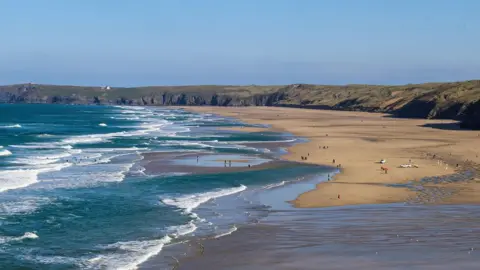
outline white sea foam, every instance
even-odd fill
[[[58,143],[52,142],[54,143],[27,143],[23,145],[11,145],[9,146],[14,148],[29,149],[56,149],[61,148],[66,149],[70,149],[74,148],[70,145],[60,145],[59,147]]]
[[[100,123],[99,126],[106,127],[107,125],[108,124],[102,123]]]
[[[193,233],[198,228],[191,220],[188,224],[176,226],[172,226],[166,229],[169,234],[159,239],[140,241],[135,241],[119,242],[101,247],[106,251],[106,254],[87,259],[83,264],[83,267],[89,269],[113,269],[130,270],[137,269],[139,265],[143,263],[153,256],[159,254],[165,245],[170,243],[174,239],[181,236]]]
[[[135,151],[150,150],[147,148],[130,147],[128,148],[97,148],[92,151],[99,152],[105,152],[122,151]]]
[[[118,105],[120,106],[116,106],[114,107],[130,110],[134,110],[139,111],[146,110],[146,108],[142,106],[124,106]]]
[[[0,128],[19,128],[23,127],[19,124],[16,124],[12,125],[0,126]]]
[[[282,182],[267,185],[262,188],[266,189],[269,189],[285,185],[287,183],[284,181],[280,181]]]
[[[0,244],[2,244],[15,241],[22,241],[26,239],[36,239],[40,237],[33,232],[25,232],[24,235],[16,237],[8,236],[0,236]]]
[[[168,228],[167,229],[167,230],[170,234],[170,236],[177,237],[193,233],[197,228],[197,227],[192,220],[188,224],[176,226],[172,226]]]
[[[66,164],[40,165],[39,165],[37,169],[28,169],[6,170],[0,171],[0,192],[15,189],[26,187],[35,183],[38,182],[38,175],[42,173],[57,171],[59,171],[72,165],[68,163]]]
[[[7,156],[12,155],[12,152],[8,150],[4,149],[6,150],[1,150],[0,152],[0,156]]]
[[[229,235],[238,230],[238,229],[234,224],[233,227],[228,230],[227,232],[223,233],[220,234],[215,236],[214,238],[216,239],[221,237]]]
[[[90,144],[104,142],[106,139],[104,137],[96,135],[83,135],[81,136],[77,136],[68,138],[63,140],[62,143],[65,144]]]
[[[140,130],[130,131],[125,131],[112,133],[84,135],[74,136],[63,140],[60,144],[87,144],[105,142],[112,138],[121,137],[144,136],[152,132],[159,131],[161,130],[161,128],[170,123],[166,121],[161,120],[154,124],[150,123],[143,124],[139,126]]]
[[[44,189],[49,189],[64,188],[68,189],[84,187],[94,187],[105,183],[120,182],[124,180],[126,174],[134,164],[135,160],[131,163],[117,164],[103,164],[99,163],[93,164],[89,164],[91,167],[86,171],[80,166],[73,166],[61,174],[57,174],[54,178],[46,177],[46,179],[41,177],[42,182],[35,186]]]
[[[195,141],[179,141],[171,140],[167,140],[159,143],[160,145],[169,146],[191,146],[203,148],[213,148],[215,147],[201,142]]]
[[[123,114],[136,114],[137,112],[133,110],[125,110],[120,112]]]
[[[41,134],[37,135],[37,137],[42,138],[53,137],[53,135],[44,133],[45,134]]]
[[[20,259],[35,262],[38,266],[38,264],[45,265],[61,265],[66,264],[77,265],[79,264],[79,260],[80,259],[76,258],[61,256],[48,256],[34,255],[28,254],[30,255],[24,255],[18,256]]]
[[[58,162],[60,159],[69,157],[73,155],[74,154],[78,154],[82,152],[82,150],[78,149],[71,149],[73,150],[68,150],[68,152],[64,152],[39,156],[31,156],[23,158],[18,158],[12,161],[11,163],[19,164],[32,165],[34,166],[39,165],[52,164]]]
[[[168,236],[164,236],[163,238],[153,240],[141,241],[118,242],[104,247],[108,254],[98,256],[86,260],[83,264],[83,268],[90,269],[105,269],[128,270],[132,270],[137,269],[139,265],[146,261],[151,257],[157,255],[163,249],[164,245],[170,243],[172,239]]]
[[[28,214],[33,212],[42,206],[50,203],[54,200],[46,197],[38,197],[30,196],[26,197],[22,196],[23,197],[15,197],[15,199],[8,201],[4,201],[0,203],[0,215],[3,216],[13,215],[20,214]]]
[[[136,116],[132,117],[111,117],[111,119],[126,120],[140,120],[140,117]]]
[[[81,166],[85,166],[97,164],[102,164],[111,162],[112,159],[118,157],[128,155],[131,153],[126,153],[111,155],[107,157],[102,157],[102,154],[95,153],[97,154],[89,155],[88,154],[88,158],[79,160],[75,160],[72,162],[76,165]]]
[[[183,209],[187,213],[191,213],[193,209],[197,208],[200,205],[212,199],[229,195],[237,193],[242,191],[246,189],[247,187],[243,185],[238,186],[240,187],[227,188],[223,189],[219,189],[212,191],[203,193],[199,193],[181,196],[177,198],[165,198],[161,200],[164,204],[174,206]]]

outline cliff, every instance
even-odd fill
[[[391,113],[398,117],[451,119],[460,120],[463,127],[469,128],[480,129],[480,80],[463,82],[443,83],[412,84],[400,86],[358,85],[333,86],[300,84],[281,86],[258,86],[254,85],[246,86],[175,86],[124,88],[113,88],[47,85],[29,84],[0,86],[0,103],[50,103],[73,104],[101,104],[165,106],[172,105],[181,105],[244,106],[286,106],[319,109],[353,110]]]

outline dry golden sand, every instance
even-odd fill
[[[341,164],[342,172],[334,177],[333,181],[318,184],[316,189],[300,195],[293,203],[298,207],[322,207],[346,205],[403,202],[413,197],[418,197],[417,192],[404,188],[388,187],[384,184],[403,183],[429,176],[439,176],[455,173],[454,169],[460,171],[469,168],[478,168],[480,151],[480,139],[478,131],[454,130],[424,127],[424,125],[438,124],[446,127],[453,121],[437,121],[418,119],[396,119],[384,114],[359,112],[349,112],[269,107],[186,107],[191,111],[212,113],[237,118],[247,123],[271,125],[272,130],[283,131],[308,138],[309,142],[292,146],[284,159],[326,165]],[[450,188],[453,194],[441,201],[444,203],[480,203],[480,189],[476,179],[466,182],[446,185],[440,188]],[[402,164],[408,164],[410,160],[420,168],[398,168]],[[236,130],[251,131],[263,130],[256,128],[245,128]],[[381,166],[389,167],[388,174],[382,173]],[[387,159],[386,165],[379,164],[380,159]],[[302,161],[300,156],[308,156],[308,160]],[[322,147],[328,145],[328,150]],[[334,158],[336,163],[332,164]]]

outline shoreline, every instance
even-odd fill
[[[297,208],[312,208],[351,205],[399,203],[418,200],[423,193],[406,186],[407,183],[416,182],[429,177],[440,177],[441,183],[433,184],[429,182],[428,187],[451,189],[448,196],[435,200],[437,204],[479,204],[480,200],[476,194],[480,189],[477,177],[480,161],[479,154],[470,146],[480,142],[478,131],[437,129],[428,127],[453,121],[414,119],[396,119],[385,114],[373,113],[299,109],[293,108],[231,107],[178,107],[188,111],[217,114],[226,117],[236,118],[248,124],[266,124],[271,128],[231,128],[238,131],[255,132],[267,131],[286,132],[309,140],[304,143],[299,143],[288,147],[288,153],[282,156],[283,160],[329,166],[341,164],[341,171],[328,182],[320,183],[312,190],[301,194],[291,203]],[[450,177],[466,171],[473,171],[473,176],[459,183],[450,181]],[[411,163],[419,168],[399,168]],[[383,173],[380,167],[388,167],[388,173]],[[382,159],[386,159],[387,163],[383,165],[378,162]],[[305,156],[308,160],[302,160],[300,156]],[[431,203],[426,198],[423,203]]]

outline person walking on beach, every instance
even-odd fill
[[[224,167],[227,167],[227,160],[225,160],[224,163]]]
[[[231,167],[231,160],[229,160],[229,167]]]
[[[335,160],[334,158],[332,162],[334,165],[336,161]]]

